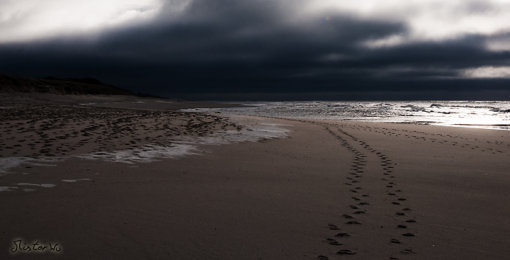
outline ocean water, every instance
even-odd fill
[[[309,101],[305,102],[259,102],[241,103],[247,107],[190,109],[186,111],[218,112],[230,114],[253,115],[285,118],[350,120],[374,122],[386,122],[416,124],[426,124],[506,130],[510,130],[510,101],[399,101],[377,102],[342,102],[320,101]]]

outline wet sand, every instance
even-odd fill
[[[147,99],[127,97],[123,99],[105,97],[99,102],[97,98],[81,105],[62,100],[55,100],[56,95],[47,95],[45,99],[28,99],[9,103],[5,101],[0,108],[0,134],[0,157],[21,157],[60,156],[98,152],[106,152],[141,147],[146,144],[161,145],[171,143],[182,136],[201,137],[206,136],[220,130],[233,130],[239,127],[223,118],[213,115],[177,112],[176,108],[186,107],[190,105],[198,105],[197,103],[173,102],[156,99]],[[88,98],[79,96],[68,98],[75,101],[83,101]]]
[[[216,146],[200,146],[201,152],[184,157],[140,164],[125,164],[74,158],[58,162],[51,166],[21,165],[0,178],[0,186],[19,187],[10,191],[0,192],[0,201],[3,208],[1,221],[0,259],[9,258],[9,246],[13,239],[22,238],[26,241],[58,242],[64,250],[59,254],[38,254],[18,253],[15,258],[114,259],[431,259],[505,259],[510,253],[510,179],[509,175],[510,133],[505,131],[443,127],[351,122],[300,121],[252,117],[255,122],[261,120],[282,125],[291,131],[286,138],[273,139]],[[184,114],[173,111],[145,112],[138,110],[128,111],[136,115],[130,121],[113,124],[116,113],[129,113],[110,108],[101,108],[103,118],[93,117],[94,113],[87,113],[82,122],[92,122],[100,128],[84,131],[74,138],[71,130],[91,127],[74,122],[71,115],[62,128],[54,129],[68,112],[50,108],[56,119],[40,116],[32,126],[43,135],[34,135],[32,141],[19,142],[19,138],[27,139],[20,128],[30,129],[33,119],[22,118],[17,114],[2,123],[2,156],[29,156],[40,151],[39,145],[33,150],[28,143],[50,144],[49,155],[57,154],[61,143],[73,143],[75,148],[61,153],[93,152],[105,149],[123,149],[143,144],[144,136],[153,137],[146,143],[172,141],[175,135],[189,129],[191,136],[206,135],[224,126],[235,132],[238,125],[216,115]],[[120,138],[110,137],[127,126],[131,128]],[[175,126],[175,131],[169,134],[163,121]],[[23,184],[54,184],[54,187],[18,185]],[[68,139],[50,138],[67,134],[72,135]],[[137,138],[143,140],[133,144],[126,142]],[[45,121],[50,126],[42,130]],[[195,125],[207,122],[202,128]],[[16,128],[6,126],[7,121]]]

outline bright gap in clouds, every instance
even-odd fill
[[[489,66],[483,66],[485,67],[480,67],[476,68],[468,69],[465,70],[461,73],[463,77],[470,78],[510,78],[510,67],[506,66],[497,67]]]
[[[508,20],[510,16],[510,1],[506,0],[381,0],[309,0],[303,8],[303,13],[314,16],[323,13],[338,13],[366,19],[379,19],[384,21],[405,23],[409,31],[404,35],[394,35],[380,39],[375,39],[364,44],[371,48],[394,46],[411,42],[448,40],[470,34],[488,35],[510,31],[510,24]]]
[[[147,21],[156,16],[163,5],[163,0],[0,0],[0,43],[13,42],[22,42],[47,38],[64,35],[72,35],[95,32],[102,29],[109,28]]]

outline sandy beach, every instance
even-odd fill
[[[197,142],[191,152],[147,162],[113,162],[100,155],[121,151],[171,146],[187,138],[201,140],[222,131],[233,134],[246,130],[242,123],[217,115],[178,112],[185,104],[168,107],[139,107],[128,110],[119,102],[78,106],[67,103],[55,104],[2,104],[0,159],[25,157],[44,158],[45,162],[22,163],[5,169],[0,178],[0,202],[3,207],[0,223],[0,259],[36,259],[362,259],[506,259],[510,254],[510,160],[510,132],[505,131],[405,124],[293,120],[243,116],[245,121],[287,129],[286,135],[279,138],[260,138],[256,141],[241,141],[222,145]],[[43,250],[36,252],[14,247],[14,241],[59,246],[60,251]],[[82,154],[97,155],[98,160],[83,159]]]

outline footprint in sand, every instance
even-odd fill
[[[401,254],[407,254],[405,255],[413,254],[417,254],[411,249],[405,249],[399,252],[403,253]]]
[[[328,238],[326,239],[328,244],[338,246],[340,246],[344,244],[340,243],[336,240],[331,238]]]
[[[336,233],[335,237],[341,237],[343,238],[352,236],[350,234],[345,232],[342,232],[337,234]]]
[[[328,228],[331,230],[339,230],[338,226],[337,226],[333,224],[328,224]]]
[[[339,255],[355,255],[356,253],[356,252],[351,250],[345,249],[341,250],[340,250],[336,253]]]

